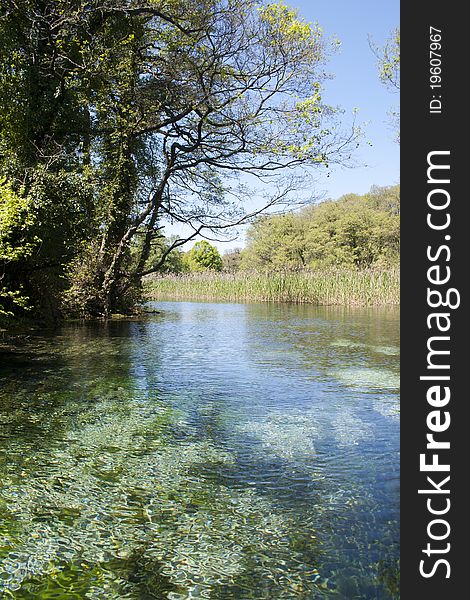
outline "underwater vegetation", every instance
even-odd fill
[[[346,348],[332,344],[339,337],[338,322],[324,317],[322,326],[335,332],[331,339],[325,334],[315,350],[306,334],[298,347],[289,345],[302,326],[307,334],[313,324],[298,312],[290,313],[283,326],[277,313],[246,315],[242,309],[171,305],[167,315],[149,317],[148,322],[69,326],[51,337],[34,336],[1,363],[5,383],[0,392],[0,596],[21,599],[170,599],[210,598],[217,600],[256,599],[398,599],[398,532],[396,418],[382,406],[396,405],[396,391],[392,386],[396,356],[388,352],[377,356],[389,364],[381,378],[374,370],[368,376],[337,368]],[[268,328],[271,318],[276,322],[269,345],[253,359],[258,324]],[[249,318],[236,347],[229,349],[234,323]],[[318,376],[313,380],[312,364],[300,360],[309,347]],[[377,354],[362,346],[363,359]],[[206,352],[206,339],[211,339],[212,351]]]

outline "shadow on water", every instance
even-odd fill
[[[140,321],[65,326],[54,335],[33,337],[1,363],[0,420],[0,474],[3,484],[0,496],[0,589],[6,597],[23,598],[161,599],[212,598],[217,600],[293,598],[398,599],[398,313],[393,310],[361,310],[289,306],[194,303],[159,303],[163,313]]]

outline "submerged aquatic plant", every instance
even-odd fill
[[[312,461],[316,454],[314,442],[318,439],[321,426],[313,414],[285,413],[272,413],[262,420],[252,420],[237,426],[238,431],[258,437],[261,440],[263,451],[276,457],[299,461]]]
[[[400,385],[400,380],[398,374],[390,370],[382,368],[366,367],[348,367],[337,369],[335,373],[336,377],[346,385],[357,387],[364,389],[375,389],[398,390]]]
[[[169,342],[157,318],[147,330],[144,324],[72,327],[53,338],[35,340],[11,361],[5,386],[0,390],[0,423],[2,427],[0,454],[0,595],[24,600],[60,598],[101,600],[154,598],[173,600],[208,598],[213,600],[306,599],[346,598],[351,580],[365,598],[389,599],[389,577],[379,577],[397,556],[396,523],[393,510],[384,513],[384,505],[390,506],[389,491],[376,486],[376,473],[370,472],[371,484],[356,475],[362,469],[361,445],[376,441],[375,421],[369,423],[358,411],[360,393],[355,386],[337,386],[305,406],[301,395],[310,390],[318,393],[327,375],[302,380],[304,367],[289,341],[290,361],[282,359],[282,375],[296,390],[277,389],[280,380],[259,379],[256,389],[261,397],[255,401],[245,387],[244,372],[227,371],[224,346],[211,337],[210,370],[220,369],[216,377],[200,368],[201,354],[175,365],[173,344],[163,363],[160,351]],[[250,375],[277,371],[276,361],[259,359]],[[395,397],[393,390],[370,388],[372,402]],[[191,342],[182,344],[180,356],[187,357],[195,348]],[[170,314],[167,335],[174,336],[174,319]],[[286,333],[297,338],[298,323]],[[207,310],[195,330],[208,321]],[[194,381],[195,370],[205,371]],[[279,344],[280,358],[287,350]],[[307,352],[309,340],[302,337]]]
[[[42,457],[42,471],[36,472],[39,461],[37,455],[30,470],[26,460],[23,471],[7,479],[1,496],[3,508],[12,526],[1,538],[3,575],[0,581],[4,592],[37,589],[40,598],[44,586],[41,582],[63,578],[71,570],[83,572],[79,586],[86,583],[83,598],[140,598],[131,577],[116,577],[115,563],[122,572],[138,553],[140,563],[151,564],[173,592],[167,598],[185,598],[206,590],[205,598],[214,587],[231,584],[250,564],[251,576],[262,580],[264,572],[284,574],[289,560],[289,579],[278,581],[280,597],[284,597],[283,586],[291,591],[290,582],[302,582],[303,574],[290,559],[289,539],[290,519],[276,511],[269,500],[259,496],[252,490],[234,490],[204,480],[197,470],[198,465],[232,465],[236,457],[206,440],[175,444],[173,440],[171,411],[157,400],[143,404],[129,397],[125,390],[120,396],[118,388],[113,399],[99,400],[80,414],[82,427],[64,432],[61,447]],[[180,415],[178,423],[180,437],[185,424]],[[260,559],[247,558],[254,548]]]

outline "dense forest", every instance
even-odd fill
[[[260,269],[297,268],[311,268],[335,266],[359,268],[395,266],[399,262],[399,186],[385,188],[372,188],[368,194],[361,196],[353,194],[346,195],[336,201],[327,201],[307,207],[299,212],[283,215],[261,217],[249,228],[247,248],[240,253],[240,268]]]
[[[325,38],[320,27],[301,20],[296,11],[281,3],[267,4],[251,0],[5,0],[0,11],[0,318],[4,323],[16,317],[106,317],[116,312],[130,312],[141,297],[143,276],[162,268],[171,251],[202,234],[214,237],[234,226],[249,222],[266,209],[293,206],[306,169],[325,168],[348,161],[358,142],[359,131],[354,122],[345,130],[338,111],[322,102],[322,85],[326,76],[325,61],[339,43]],[[251,194],[240,182],[240,176],[253,178],[267,186],[264,205],[250,212],[245,201]],[[153,260],[164,239],[163,228],[169,222],[187,226],[189,235],[171,240],[158,261]]]

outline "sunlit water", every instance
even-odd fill
[[[276,305],[161,302],[153,305],[162,312],[137,321],[68,325],[49,336],[34,334],[13,352],[2,353],[0,411],[0,596],[25,599],[217,599],[397,599],[399,487],[398,312],[391,309],[354,309]]]

